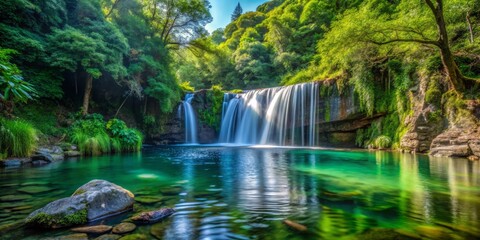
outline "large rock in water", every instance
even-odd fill
[[[58,228],[82,224],[99,219],[120,213],[131,209],[134,202],[134,195],[129,191],[119,186],[104,180],[93,180],[77,189],[73,195],[69,197],[57,200],[48,204],[44,207],[33,212],[27,217],[26,222],[28,224],[48,228]]]

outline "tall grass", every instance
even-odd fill
[[[124,121],[117,119],[112,119],[106,123],[103,121],[103,117],[96,115],[92,115],[82,119],[78,120],[71,126],[70,135],[70,141],[74,144],[76,144],[83,155],[99,155],[105,153],[115,152],[116,153],[125,152],[140,151],[143,140],[142,134],[137,130],[132,128],[128,128]]]
[[[35,128],[30,124],[24,121],[20,120],[14,120],[0,119],[0,158],[13,157],[26,157],[30,155],[35,149],[37,145],[37,132]]]
[[[71,135],[71,141],[78,146],[80,152],[84,155],[99,155],[103,153],[109,153],[111,150],[110,138],[106,132],[101,132],[97,133],[93,136],[87,133],[83,132],[79,130],[75,130]]]

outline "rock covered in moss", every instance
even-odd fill
[[[46,228],[58,228],[76,225],[85,223],[88,221],[87,216],[87,202],[85,196],[74,196],[57,200],[52,202],[48,204],[44,207],[33,212],[26,218],[26,224],[33,225]]]
[[[82,224],[129,210],[132,208],[134,201],[134,195],[129,191],[119,186],[104,180],[92,180],[75,191],[72,196],[54,201],[48,204],[44,207],[33,212],[26,219],[26,224],[48,228],[58,228],[72,226]]]

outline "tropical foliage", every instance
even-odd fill
[[[134,129],[128,128],[124,122],[118,119],[112,119],[105,123],[102,116],[98,114],[90,114],[76,121],[72,124],[69,137],[71,142],[78,145],[80,152],[84,155],[98,155],[104,153],[117,152],[124,152],[139,151],[141,148],[143,137],[139,131]]]

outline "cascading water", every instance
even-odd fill
[[[225,96],[222,122],[219,140],[222,143],[249,144],[265,144],[299,146],[315,146],[318,142],[318,135],[316,127],[317,123],[332,120],[340,115],[342,110],[336,108],[339,104],[339,96],[332,96],[327,99],[320,99],[319,94],[319,90],[321,83],[314,82],[282,87],[254,90],[241,94],[234,95],[230,94]],[[349,112],[354,111],[353,102],[347,102],[344,109]]]
[[[185,143],[189,143],[191,144],[198,143],[197,136],[197,129],[196,116],[192,106],[191,103],[195,95],[193,93],[190,93],[186,94],[185,99],[180,105],[178,109],[178,115],[181,120],[182,118],[182,111],[183,109],[183,113],[185,132]]]

